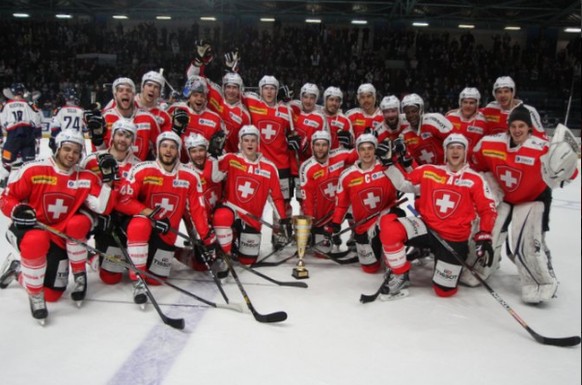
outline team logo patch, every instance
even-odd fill
[[[451,216],[456,210],[459,205],[461,198],[461,194],[457,192],[443,189],[437,189],[433,191],[433,206],[436,216],[441,219],[445,219]]]
[[[382,195],[382,188],[369,188],[358,192],[358,197],[359,197],[363,207],[367,209],[368,211],[373,212],[377,211],[381,209]]]
[[[163,218],[170,217],[179,210],[180,198],[178,195],[165,193],[153,193],[150,200],[151,204],[151,208],[160,207],[158,212],[155,217],[158,218]]]
[[[509,167],[505,165],[500,165],[496,167],[495,172],[496,178],[499,182],[504,191],[508,192],[512,192],[516,190],[520,185],[523,174],[521,170]]]
[[[75,201],[73,197],[59,192],[55,193],[48,193],[43,195],[42,200],[44,214],[46,218],[47,222],[52,223],[58,222],[64,220],[70,211],[74,209],[74,205]]]
[[[56,185],[57,183],[57,178],[53,176],[45,175],[36,175],[31,178],[32,184],[41,184]]]
[[[173,180],[173,187],[178,188],[188,188],[190,184],[187,180]]]
[[[482,151],[483,156],[488,157],[504,160],[506,160],[507,156],[506,152],[500,151],[486,149]]]
[[[278,122],[274,121],[267,120],[263,120],[258,124],[258,128],[260,132],[261,136],[261,141],[267,144],[271,144],[278,136],[280,128],[280,124]]]
[[[333,179],[329,179],[327,183],[320,183],[319,186],[320,192],[323,197],[329,201],[333,202],[335,201],[338,179],[339,178],[331,178]]]
[[[518,155],[515,158],[515,162],[518,163],[533,166],[535,162],[535,159],[532,157],[530,157]]]
[[[143,181],[143,184],[150,184],[160,186],[163,184],[163,179],[162,177],[150,176],[146,176]]]
[[[419,147],[415,151],[415,157],[419,163],[424,164],[435,164],[437,160],[437,153],[432,145],[424,145]]]
[[[241,202],[246,203],[250,202],[255,196],[260,186],[258,182],[252,179],[242,176],[238,176],[235,181],[236,195]]]

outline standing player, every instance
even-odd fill
[[[397,198],[396,191],[392,183],[384,173],[384,167],[377,159],[375,153],[377,146],[377,140],[374,134],[361,134],[356,141],[356,148],[360,159],[353,165],[342,172],[339,179],[336,195],[336,208],[332,217],[332,223],[325,228],[329,236],[340,231],[341,224],[350,206],[353,214],[353,220],[357,223],[375,214],[380,214],[384,210],[388,210],[393,205]],[[367,273],[376,273],[380,268],[381,247],[378,235],[377,223],[379,216],[374,216],[367,221],[356,226],[354,230],[357,254],[363,271]]]
[[[329,87],[324,91],[323,98],[323,113],[326,118],[331,138],[331,145],[330,149],[334,149],[339,148],[340,144],[345,148],[353,148],[353,134],[350,120],[342,113],[341,108],[343,101],[343,94],[340,88],[334,87]]]
[[[81,157],[85,140],[81,132],[70,129],[62,131],[56,138],[57,151],[52,157],[27,163],[10,178],[8,185],[0,198],[0,207],[3,213],[13,221],[7,234],[12,245],[20,252],[22,262],[12,261],[0,278],[0,287],[4,288],[17,276],[29,295],[32,316],[42,322],[48,315],[45,301],[52,302],[56,301],[61,297],[67,286],[70,265],[74,278],[74,286],[71,293],[72,299],[80,304],[84,300],[87,288],[86,266],[87,250],[84,246],[63,239],[47,231],[36,228],[37,221],[53,227],[71,237],[85,241],[91,227],[90,216],[82,212],[80,208],[85,207],[96,213],[107,213],[107,204],[112,193],[109,183],[101,184],[95,174],[79,168],[77,164]]]
[[[350,120],[355,140],[367,130],[367,129],[375,132],[377,126],[382,124],[383,120],[383,116],[381,110],[376,105],[376,89],[371,83],[364,83],[359,86],[357,92],[357,98],[359,106],[346,112],[346,117]],[[385,138],[378,137],[381,142]]]
[[[475,170],[492,173],[494,178],[490,183],[501,192],[502,200],[497,209],[499,214],[494,231],[494,258],[488,266],[476,264],[474,268],[485,279],[498,268],[502,246],[507,238],[509,226],[512,232],[511,248],[509,257],[517,266],[520,277],[522,300],[527,303],[537,303],[550,300],[555,295],[558,285],[552,266],[550,252],[545,241],[545,234],[549,229],[549,215],[551,203],[551,188],[569,180],[577,175],[575,155],[567,145],[565,153],[561,145],[547,142],[534,136],[535,129],[529,109],[524,106],[518,106],[511,113],[508,120],[509,128],[507,133],[484,137],[475,148],[473,158]],[[475,279],[462,281],[471,285],[476,285]]]
[[[155,117],[161,132],[168,131],[172,128],[172,118],[161,105],[161,97],[165,84],[165,78],[160,72],[154,71],[149,71],[142,76],[141,87],[141,92],[136,95],[135,99],[137,106],[149,112]]]
[[[421,248],[429,247],[436,257],[432,282],[435,293],[441,297],[453,296],[457,291],[458,283],[462,268],[461,263],[449,253],[429,231],[431,229],[449,244],[461,258],[465,259],[468,251],[468,239],[471,233],[471,225],[477,211],[480,219],[480,230],[475,236],[479,254],[486,260],[492,259],[491,234],[496,216],[495,205],[484,180],[479,174],[469,168],[466,160],[468,141],[462,134],[451,134],[445,140],[443,145],[446,155],[446,165],[422,165],[404,176],[397,167],[389,167],[386,173],[400,191],[417,194],[416,208],[423,218],[413,217],[398,218],[392,214],[384,216],[380,223],[380,235],[387,271],[384,285],[381,292],[385,299],[407,293],[401,291],[409,285],[409,272],[411,264],[406,258],[405,245]]]
[[[219,170],[226,175],[226,183],[224,187],[224,206],[216,208],[213,218],[213,223],[220,245],[225,252],[230,253],[233,248],[232,242],[236,238],[237,246],[236,251],[240,263],[249,265],[255,262],[260,252],[261,236],[261,223],[254,218],[236,210],[236,206],[241,208],[260,218],[263,212],[269,196],[280,218],[279,226],[289,235],[291,231],[291,221],[286,214],[284,197],[281,192],[276,166],[264,157],[258,151],[260,136],[259,130],[253,125],[243,126],[239,132],[240,152],[236,154],[228,153],[219,158]]]
[[[479,110],[479,105],[481,96],[479,91],[476,88],[468,87],[461,91],[459,95],[459,108],[448,112],[445,117],[453,124],[453,132],[462,134],[467,138],[469,145],[468,150],[467,159],[471,159],[473,148],[486,133],[487,127],[487,121],[485,117]]]
[[[127,228],[127,251],[136,268],[147,271],[161,278],[166,278],[170,275],[171,264],[175,249],[176,234],[169,229],[179,229],[180,222],[185,214],[189,214],[204,245],[212,251],[216,245],[216,239],[212,230],[209,226],[199,178],[196,173],[179,162],[182,140],[178,135],[170,131],[159,135],[157,141],[157,160],[139,163],[132,168],[126,181],[121,189],[121,198],[114,208],[123,214],[132,216]],[[148,300],[140,280],[134,287],[134,303],[143,304]],[[137,281],[136,272],[130,271],[129,276],[132,281]],[[146,277],[147,282],[154,285],[160,283]],[[152,217],[154,207],[159,211]]]
[[[441,113],[424,113],[424,103],[422,99],[419,95],[413,93],[405,96],[402,100],[401,105],[407,121],[409,123],[409,127],[403,131],[403,136],[410,152],[418,164],[444,164],[443,140],[453,131],[453,125]]]
[[[376,129],[379,138],[387,139],[393,141],[397,139],[408,125],[405,120],[405,116],[400,114],[400,100],[395,96],[391,95],[383,98],[379,107],[383,116],[383,120],[382,124],[377,126]]]
[[[63,91],[63,94],[65,104],[56,110],[50,124],[50,132],[49,147],[54,153],[56,150],[56,146],[55,137],[64,129],[73,129],[83,133],[87,131],[85,116],[85,112],[79,105],[79,100],[77,91],[73,88],[68,88]]]
[[[508,76],[502,76],[497,78],[494,84],[492,93],[495,100],[491,102],[481,110],[487,121],[487,135],[494,135],[498,133],[506,133],[508,128],[508,116],[517,106],[522,105],[530,111],[530,119],[534,128],[533,135],[539,138],[547,140],[547,136],[541,122],[539,114],[535,108],[525,104],[520,100],[516,98],[516,86],[514,80]]]
[[[2,150],[2,164],[9,173],[20,155],[22,162],[34,160],[36,156],[37,141],[42,137],[40,116],[34,104],[27,102],[24,95],[27,91],[22,83],[13,83],[10,89],[13,97],[6,102],[0,112],[0,123],[2,126],[2,131],[6,133],[6,138]]]

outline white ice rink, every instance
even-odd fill
[[[186,330],[178,331],[164,325],[150,304],[143,312],[132,301],[132,289],[128,280],[117,286],[104,286],[90,270],[87,300],[79,310],[70,299],[68,290],[59,302],[48,304],[50,317],[43,328],[31,317],[26,292],[15,283],[0,292],[0,385],[33,385],[101,384],[118,385],[152,384],[299,385],[473,384],[576,385],[581,383],[581,347],[564,348],[541,345],[483,288],[461,287],[457,296],[445,299],[434,296],[430,282],[432,263],[412,267],[410,297],[390,302],[359,303],[360,294],[375,292],[382,279],[382,274],[370,275],[363,273],[357,265],[342,265],[309,257],[305,260],[311,276],[305,281],[310,288],[280,287],[242,270],[236,269],[252,302],[260,313],[287,311],[289,319],[279,324],[258,323],[245,308],[245,313],[208,307],[168,287],[153,287],[153,293],[168,316],[185,318]],[[488,283],[539,334],[550,337],[575,336],[581,333],[581,185],[578,179],[564,189],[555,190],[548,241],[560,285],[557,299],[538,307],[521,303],[516,267],[508,260],[503,259],[501,269]],[[223,301],[213,281],[204,273],[192,272],[176,262],[170,282],[215,302]],[[261,272],[279,280],[292,281],[293,260],[277,267],[260,268]],[[0,265],[11,250],[3,236],[9,220],[0,219]],[[231,302],[245,303],[231,277],[223,284]],[[270,252],[270,232],[264,231],[263,254]],[[277,260],[293,252],[290,246],[271,260]]]

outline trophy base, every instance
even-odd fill
[[[307,269],[300,269],[294,268],[292,274],[293,277],[297,279],[305,279],[309,278],[309,273]]]

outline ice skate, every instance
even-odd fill
[[[9,255],[6,260],[2,269],[2,273],[0,276],[0,289],[5,289],[11,282],[17,278],[20,273],[20,266],[21,264],[19,260],[13,259],[13,255]]]
[[[222,257],[217,257],[211,267],[212,270],[218,279],[225,279],[228,275],[229,272],[228,267],[226,263]]]
[[[74,274],[74,286],[71,295],[72,300],[76,303],[77,307],[81,307],[85,298],[86,294],[87,286],[87,279],[86,272],[82,272]]]
[[[147,301],[147,297],[145,285],[140,279],[139,281],[138,281],[134,284],[134,288],[133,295],[134,303],[138,304],[142,310],[145,310],[145,308]]]
[[[31,312],[32,316],[43,326],[45,325],[46,319],[48,316],[48,312],[43,292],[33,295],[29,295],[29,299]]]
[[[409,292],[406,288],[410,286],[409,274],[407,272],[403,274],[394,274],[391,270],[387,270],[385,277],[385,279],[388,274],[388,277],[380,291],[380,296],[379,296],[382,301],[389,301],[405,297],[409,295]]]

